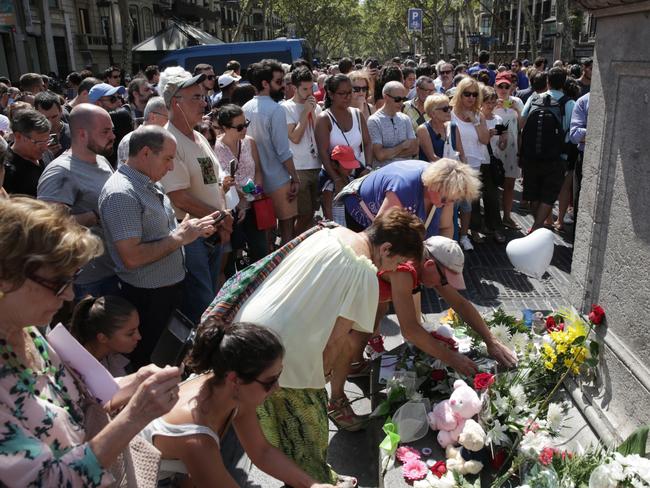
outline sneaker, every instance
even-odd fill
[[[328,416],[338,429],[353,432],[361,430],[367,426],[368,420],[368,416],[362,416],[355,414],[348,399],[344,397],[335,400],[331,400],[328,404]]]
[[[474,247],[472,243],[467,235],[464,235],[460,237],[459,242],[464,251],[470,251],[474,250]]]

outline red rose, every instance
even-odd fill
[[[503,449],[499,449],[493,456],[491,460],[491,466],[495,471],[500,469],[504,463],[506,459],[506,451]]]
[[[551,447],[545,447],[541,452],[539,456],[539,462],[545,466],[547,466],[552,463],[554,455],[555,450]]]
[[[444,380],[447,376],[446,370],[444,369],[433,369],[431,373],[431,379],[434,381],[440,381]]]
[[[494,383],[495,379],[494,375],[487,373],[480,373],[474,376],[474,389],[479,390],[486,389]]]
[[[593,304],[591,311],[588,316],[591,323],[595,325],[600,325],[605,317],[605,312],[603,308],[599,305]]]
[[[433,474],[439,478],[446,474],[447,470],[446,465],[444,461],[437,461],[430,469]]]
[[[564,323],[562,323],[558,324],[555,320],[555,318],[551,315],[549,315],[546,319],[546,326],[547,332],[562,331],[564,330]]]

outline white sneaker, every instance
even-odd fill
[[[474,250],[474,247],[469,238],[467,235],[465,235],[460,237],[459,242],[464,251],[470,251]]]

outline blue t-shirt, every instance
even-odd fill
[[[383,202],[387,192],[394,192],[399,199],[403,208],[419,217],[422,221],[426,220],[424,201],[424,188],[421,177],[425,169],[429,167],[430,163],[417,160],[405,160],[394,162],[370,173],[361,184],[359,195],[373,215],[377,214]],[[345,206],[347,211],[357,223],[365,227],[370,225],[371,221],[359,204],[359,200],[357,196],[352,195],[345,198]],[[427,237],[438,234],[439,224],[442,207],[435,211],[434,216],[427,230]]]

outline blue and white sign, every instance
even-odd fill
[[[409,31],[418,31],[422,32],[423,18],[423,10],[419,8],[410,8],[408,11],[407,23]]]

